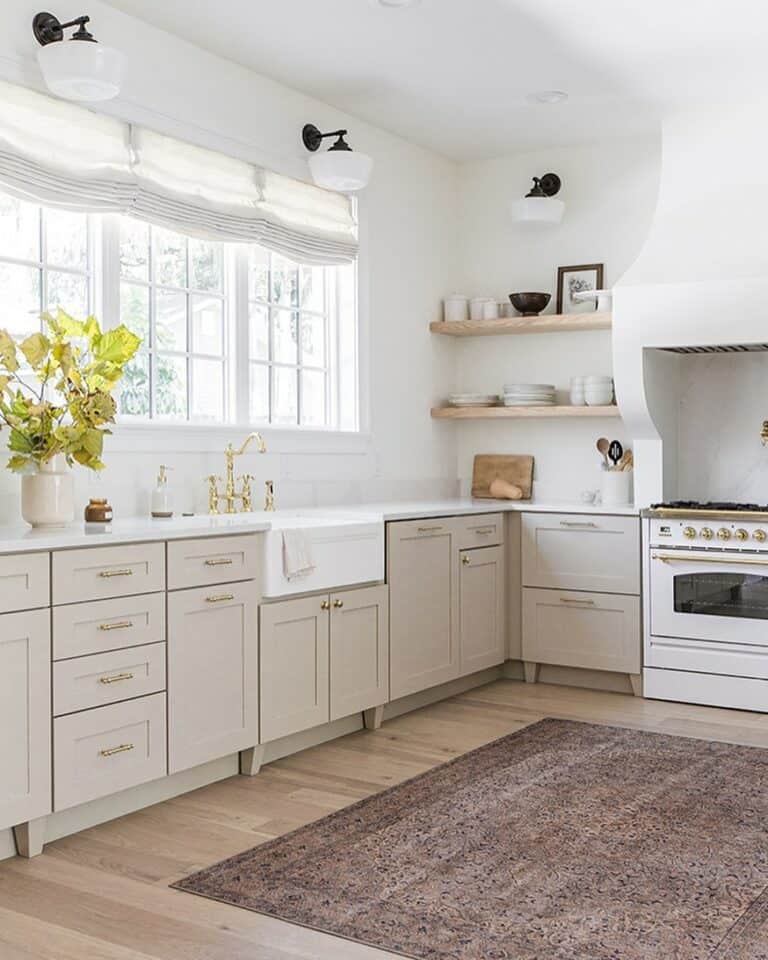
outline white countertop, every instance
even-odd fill
[[[501,512],[557,512],[637,516],[640,512],[633,506],[607,508],[582,503],[550,501],[546,502],[496,500],[442,499],[431,501],[411,501],[364,504],[322,508],[312,507],[273,512],[258,512],[225,516],[198,515],[190,517],[177,516],[171,519],[134,518],[118,519],[109,524],[95,524],[75,523],[66,527],[35,531],[23,523],[0,528],[0,555],[7,554],[159,540],[171,540],[242,533],[256,533],[301,525],[316,526],[321,522],[332,524],[365,523]]]

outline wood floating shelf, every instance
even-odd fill
[[[430,323],[430,332],[450,336],[479,336],[588,331],[610,329],[612,325],[612,314],[608,312],[593,312],[588,313],[559,315],[544,315],[533,317],[500,318],[493,320],[447,322],[439,321]]]
[[[620,413],[617,405],[599,406],[586,406],[555,405],[549,406],[508,407],[501,406],[489,407],[434,407],[431,412],[432,418],[456,420],[496,419],[535,418],[543,419],[552,418],[586,417],[586,418],[619,417]]]

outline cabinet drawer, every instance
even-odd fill
[[[162,591],[165,587],[165,545],[161,543],[142,543],[54,552],[53,556],[52,573],[53,604],[63,604]]]
[[[258,576],[258,557],[260,538],[255,534],[168,542],[168,590],[204,586],[254,579]]]
[[[527,514],[523,515],[522,560],[524,586],[636,594],[640,593],[640,565],[639,520],[633,517],[568,514]]]
[[[457,548],[462,549],[501,545],[504,541],[504,518],[502,514],[488,514],[462,517],[457,517],[453,520],[457,533]]]
[[[53,609],[53,659],[59,660],[99,653],[117,649],[165,641],[165,597],[162,593],[60,606]]]
[[[165,644],[157,643],[149,645],[61,661],[54,664],[53,675],[53,699],[54,717],[164,691],[166,686],[166,653]]]
[[[54,719],[54,810],[61,810],[165,776],[167,772],[166,753],[166,694],[161,693]]]
[[[531,662],[639,674],[641,654],[640,607],[639,597],[523,588],[523,659]]]
[[[47,552],[37,554],[18,554],[0,557],[0,614],[15,611],[47,607],[50,601],[50,576],[49,572],[50,556]]]

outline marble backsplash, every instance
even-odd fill
[[[678,494],[681,498],[723,500],[768,503],[768,447],[763,447],[760,440],[761,425],[768,417],[768,353],[689,356],[681,359],[678,465]]]

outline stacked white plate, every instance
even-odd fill
[[[450,406],[459,407],[480,407],[493,406],[498,403],[498,396],[494,394],[466,393],[454,393],[449,395],[448,401]]]
[[[551,406],[556,404],[555,389],[554,385],[548,384],[505,384],[502,399],[504,406],[511,407],[536,406]]]

